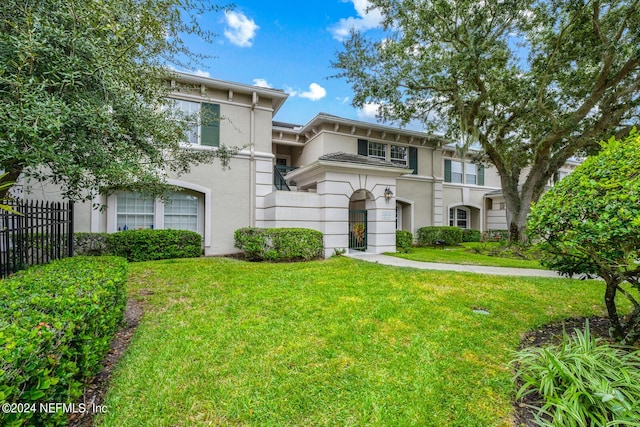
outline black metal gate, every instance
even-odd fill
[[[10,274],[33,265],[48,263],[53,260],[73,255],[73,203],[34,201],[13,200],[1,202],[8,205],[14,210],[20,213],[20,216],[5,210],[0,210],[0,278]]]
[[[366,251],[367,247],[367,210],[349,210],[349,248],[357,250]]]

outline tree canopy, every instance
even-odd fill
[[[483,151],[478,161],[494,164],[500,176],[512,238],[520,239],[531,202],[539,199],[549,181],[563,164],[574,155],[597,149],[599,140],[611,134],[624,135],[639,119],[640,93],[640,1],[491,0],[370,0],[383,16],[383,35],[369,36],[353,31],[333,65],[354,89],[353,106],[361,107],[368,103],[379,104],[380,118],[405,124],[411,120],[421,120],[427,130],[467,145],[478,144]]]
[[[210,41],[214,35],[201,29],[197,21],[198,15],[219,11],[221,7],[198,0],[3,0],[0,5],[0,169],[7,172],[0,182],[14,182],[21,175],[54,182],[61,185],[65,196],[73,200],[87,199],[94,193],[120,187],[143,189],[149,192],[161,192],[167,170],[183,173],[194,163],[212,161],[216,156],[227,162],[232,151],[223,146],[217,151],[194,151],[181,148],[188,125],[177,119],[176,114],[164,106],[169,89],[167,82],[170,67],[191,67],[205,57],[190,52],[182,37],[191,34]],[[1,190],[0,199],[6,195],[6,190]]]
[[[622,141],[612,139],[605,143],[600,154],[589,158],[572,173],[547,192],[533,208],[528,222],[527,233],[535,241],[539,241],[545,253],[544,264],[562,273],[571,275],[580,273],[595,274],[603,278],[606,284],[605,301],[615,336],[630,345],[640,337],[640,305],[632,293],[624,289],[623,284],[631,285],[636,292],[640,290],[640,134],[632,130],[631,136]],[[616,302],[616,294],[621,294],[628,298],[633,308],[632,313],[623,320],[619,317]]]

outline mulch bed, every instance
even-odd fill
[[[77,403],[84,403],[88,409],[100,405],[104,405],[104,399],[113,370],[127,348],[134,333],[142,317],[143,311],[142,303],[132,298],[128,298],[124,316],[125,320],[125,325],[117,332],[110,349],[103,361],[103,368],[85,387],[84,393]],[[68,425],[74,427],[89,427],[94,425],[93,420],[95,414],[88,410],[84,413],[70,414],[68,418]]]
[[[538,347],[556,345],[562,341],[563,331],[570,335],[575,335],[575,329],[584,331],[586,318],[571,318],[558,323],[547,325],[534,330],[530,331],[523,336],[520,348],[530,347],[534,346]],[[532,405],[541,406],[540,397],[533,392],[522,401],[514,402],[515,415],[514,416],[514,425],[518,427],[536,427],[535,419],[534,415],[536,411],[526,405]],[[593,317],[588,319],[591,334],[597,338],[601,338],[610,341],[609,334],[610,321],[605,317]]]

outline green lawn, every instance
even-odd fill
[[[515,392],[507,365],[525,330],[570,316],[602,314],[602,284],[592,281],[488,276],[400,269],[342,257],[323,261],[294,264],[258,264],[218,258],[161,261],[131,264],[129,295],[145,300],[146,312],[128,350],[116,370],[107,399],[108,414],[98,420],[101,426],[202,426],[206,425],[305,426],[364,425],[431,426],[508,426]],[[488,310],[490,315],[475,314],[473,308]]]
[[[389,255],[416,261],[458,264],[524,268],[544,269],[537,260],[533,259],[535,255],[530,252],[523,253],[530,259],[524,259],[515,255],[510,249],[495,242],[482,243],[473,242],[464,243],[460,246],[448,246],[444,248],[422,247],[414,247],[409,250],[409,253],[386,253]]]

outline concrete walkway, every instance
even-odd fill
[[[429,270],[452,271],[494,275],[517,276],[540,277],[549,277],[556,278],[563,277],[554,271],[535,269],[483,266],[424,262],[408,260],[401,258],[380,254],[373,254],[354,251],[355,252],[346,253],[345,256],[370,262],[399,267],[406,267]]]

